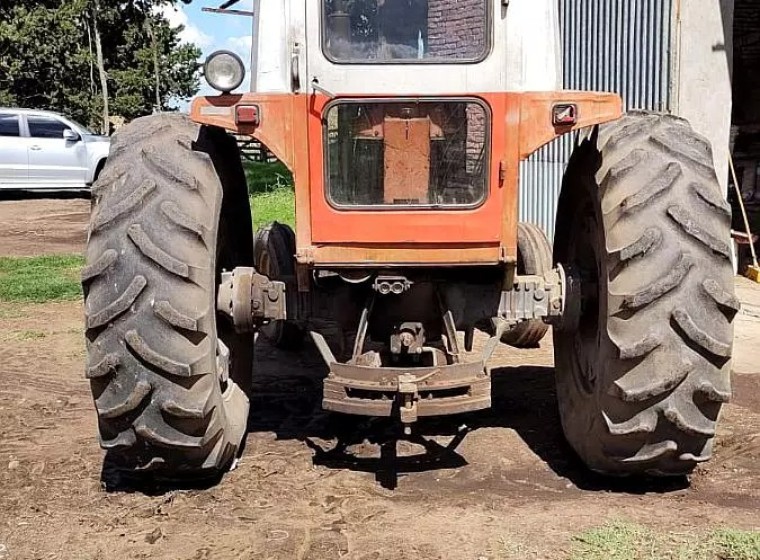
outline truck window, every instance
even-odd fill
[[[42,116],[30,116],[27,116],[27,123],[29,128],[30,136],[35,138],[62,139],[64,130],[70,129],[69,126],[55,118]]]
[[[354,63],[476,62],[486,57],[488,42],[488,0],[324,0],[323,22],[324,52],[333,62]]]
[[[20,119],[18,115],[4,114],[0,114],[0,137],[16,137],[20,136]]]

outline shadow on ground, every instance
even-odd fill
[[[345,469],[373,473],[379,484],[392,490],[397,486],[399,476],[403,474],[466,466],[467,461],[457,450],[470,433],[486,428],[502,428],[514,430],[533,452],[556,474],[567,479],[578,489],[636,494],[669,492],[688,488],[688,478],[682,477],[664,479],[648,478],[609,478],[591,472],[583,465],[564,439],[558,414],[553,368],[530,366],[498,368],[493,371],[493,407],[488,411],[435,419],[424,419],[417,424],[411,437],[402,435],[397,422],[388,419],[356,417],[326,412],[321,409],[321,384],[326,371],[315,351],[311,347],[297,355],[278,351],[262,341],[257,347],[254,397],[249,425],[250,432],[274,432],[279,439],[298,439],[313,449],[314,464],[336,469]],[[397,441],[406,441],[422,452],[410,456],[398,456]],[[380,452],[365,456],[359,451],[364,447],[380,448]],[[433,438],[447,440],[447,444],[438,443]]]
[[[0,202],[31,200],[41,200],[45,199],[54,200],[90,199],[91,195],[89,190],[63,191],[45,191],[23,190],[8,190],[0,189]]]

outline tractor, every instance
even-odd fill
[[[551,328],[554,344],[558,407],[566,439],[589,470],[612,476],[684,476],[710,458],[721,406],[729,400],[733,321],[740,307],[734,294],[730,245],[730,209],[719,186],[710,143],[681,118],[662,113],[623,113],[621,97],[611,93],[562,90],[558,12],[555,0],[253,0],[253,11],[232,10],[233,0],[213,11],[252,17],[252,63],[224,50],[209,55],[204,67],[205,79],[219,94],[194,98],[189,115],[161,114],[137,119],[115,134],[107,164],[95,185],[84,273],[88,377],[98,417],[100,442],[117,470],[128,476],[187,480],[223,474],[243,451],[252,389],[254,337],[258,332],[280,348],[298,349],[312,342],[325,362],[322,406],[349,424],[361,416],[390,417],[408,434],[422,418],[476,412],[491,407],[490,357],[499,344],[535,348]],[[575,149],[563,179],[553,246],[537,226],[518,222],[519,164],[543,145],[575,132]],[[296,230],[275,222],[254,233],[242,159],[233,134],[258,140],[292,171],[295,185]],[[250,91],[239,91],[248,76]]]

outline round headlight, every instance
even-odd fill
[[[223,93],[229,93],[236,89],[242,84],[245,74],[245,67],[243,62],[237,54],[229,51],[218,51],[211,54],[207,59],[204,66],[204,71],[205,77],[210,86]]]

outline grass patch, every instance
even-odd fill
[[[283,188],[292,189],[294,184],[292,175],[285,165],[280,162],[270,163],[254,162],[244,161],[243,165],[247,181],[249,194],[253,195]]]
[[[32,330],[26,330],[18,333],[18,339],[25,341],[37,340],[45,338],[47,336],[44,332]]]
[[[723,560],[760,560],[760,532],[754,531],[743,531],[731,529],[722,529],[712,533],[711,538],[712,543],[720,553],[719,559]]]
[[[276,221],[295,227],[295,196],[292,190],[285,188],[281,188],[267,192],[259,193],[251,196],[251,206],[255,230],[266,224]]]
[[[59,300],[75,300],[81,298],[80,270],[84,263],[84,259],[79,256],[43,256],[39,257],[0,257],[0,302],[34,302],[38,303]]]
[[[255,230],[266,224],[276,221],[295,227],[295,200],[293,178],[288,169],[280,162],[272,163],[244,162]]]
[[[583,532],[573,538],[570,560],[760,560],[760,532],[729,529],[716,530],[705,534],[687,533],[659,533],[639,525],[617,521]]]

